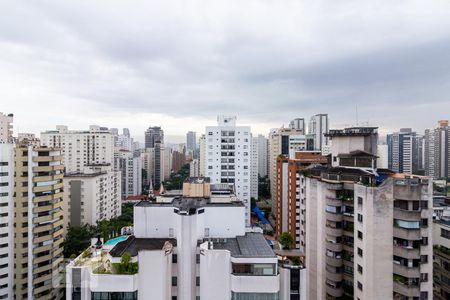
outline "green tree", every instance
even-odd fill
[[[93,226],[87,225],[79,227],[69,227],[67,233],[64,243],[64,257],[70,257],[77,256],[85,250],[90,244],[90,239],[95,236],[96,228]]]
[[[163,182],[164,186],[165,189],[170,190],[177,190],[182,189],[183,182],[189,177],[190,170],[189,169],[189,164],[185,164],[180,170],[180,171],[176,173],[172,173],[167,181]]]
[[[268,177],[269,176],[262,177],[258,175],[258,194],[259,198],[268,199],[271,197],[270,192],[270,181]]]
[[[279,240],[280,244],[286,249],[290,249],[294,243],[294,239],[290,233],[288,232],[284,232],[280,235]]]

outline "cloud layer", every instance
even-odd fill
[[[99,1],[94,2],[67,1],[0,2],[0,111],[16,113],[16,130],[38,132],[62,123],[81,129],[92,123],[113,127],[129,127],[134,135],[141,135],[149,125],[162,125],[168,134],[181,135],[188,130],[202,131],[205,125],[213,123],[218,113],[237,114],[241,123],[252,125],[255,132],[266,133],[270,127],[277,127],[295,117],[308,117],[315,113],[328,112],[333,126],[338,127],[355,123],[356,105],[360,122],[368,122],[388,130],[404,127],[424,128],[433,127],[438,119],[449,118],[450,98],[450,3],[446,1],[413,1],[364,3],[360,1],[257,1]]]

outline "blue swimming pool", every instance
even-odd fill
[[[113,246],[122,241],[126,240],[129,237],[127,236],[120,236],[109,240],[104,244],[106,245]]]

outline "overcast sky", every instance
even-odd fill
[[[332,128],[356,124],[356,105],[360,122],[380,126],[384,132],[402,127],[412,127],[420,131],[435,126],[437,119],[450,119],[450,1],[314,1],[261,0],[221,1],[55,1],[0,1],[0,111],[15,114],[15,131],[38,133],[64,123],[74,129],[84,129],[90,124],[130,129],[132,135],[140,137],[148,126],[161,125],[168,136],[183,136],[187,130],[204,131],[204,126],[214,124],[217,114],[237,114],[239,123],[252,126],[253,133],[267,133],[270,128],[278,127],[296,117],[308,118],[315,113],[329,113]]]

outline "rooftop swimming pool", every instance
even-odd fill
[[[121,236],[108,240],[105,244],[105,245],[110,246],[115,246],[116,244],[125,240],[129,237],[127,236]]]

